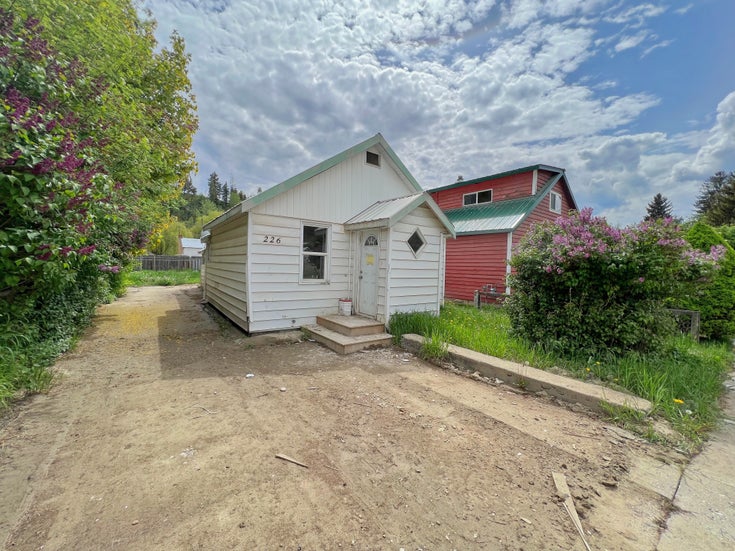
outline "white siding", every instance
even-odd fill
[[[387,286],[389,267],[389,250],[390,230],[386,228],[381,230],[379,240],[379,259],[378,282],[377,311],[376,317],[378,321],[386,323],[387,301]]]
[[[206,265],[203,269],[204,278],[203,283],[206,300],[222,312],[235,323],[247,331],[248,327],[247,280],[246,271],[248,250],[247,227],[248,217],[238,217],[212,229],[209,243],[206,252]]]
[[[251,213],[250,260],[250,289],[251,295],[249,331],[254,332],[293,328],[315,323],[317,315],[337,313],[339,299],[350,295],[350,249],[349,238],[341,224],[329,224],[329,247],[327,281],[318,283],[300,282],[301,238],[302,219]],[[304,218],[302,223],[322,225],[319,219]],[[271,243],[270,236],[280,239],[280,243]]]
[[[378,201],[404,196],[416,192],[399,174],[380,147],[374,151],[381,153],[381,167],[376,167],[365,163],[365,152],[359,153],[350,158],[254,208],[257,213],[279,216],[285,216],[298,219],[302,218],[342,223]]]
[[[428,207],[421,206],[405,217],[391,229],[389,285],[389,315],[397,312],[426,311],[438,314],[441,283],[440,275],[443,232],[444,228]],[[426,241],[426,245],[416,258],[406,241],[418,227]]]

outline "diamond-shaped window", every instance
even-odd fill
[[[427,244],[420,230],[416,229],[408,239],[407,241],[409,246],[414,254],[417,255],[423,248]]]

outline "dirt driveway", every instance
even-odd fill
[[[131,289],[125,298],[104,307],[76,350],[57,363],[60,379],[50,393],[22,404],[0,430],[0,541],[9,549],[468,549],[585,550],[556,492],[551,472],[566,474],[592,550],[654,549],[668,509],[668,499],[634,481],[633,470],[652,461],[678,472],[677,455],[630,437],[588,414],[572,412],[543,398],[519,394],[436,368],[394,348],[342,357],[311,342],[264,344],[262,339],[250,339],[204,312],[197,287]],[[274,457],[282,453],[306,464],[307,469]]]

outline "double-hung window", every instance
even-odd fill
[[[301,277],[302,281],[316,282],[327,280],[328,266],[328,227],[324,226],[304,225],[302,227]]]
[[[553,213],[561,214],[562,208],[562,201],[561,194],[552,191],[550,192],[549,207],[550,211],[555,212]]]

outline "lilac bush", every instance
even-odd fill
[[[585,209],[568,217],[560,217],[555,222],[537,225],[524,239],[511,262],[514,271],[510,283],[513,293],[508,302],[508,310],[516,333],[545,346],[568,352],[598,353],[604,351],[640,350],[655,347],[674,326],[664,307],[680,294],[685,284],[708,276],[724,252],[724,247],[714,247],[707,253],[694,250],[687,244],[678,225],[671,219],[652,220],[622,229],[610,226],[604,218],[593,216],[591,209]]]
[[[120,184],[113,181],[97,157],[105,146],[96,136],[101,120],[82,120],[73,107],[83,101],[93,101],[106,88],[101,79],[90,79],[77,61],[65,61],[39,36],[42,30],[37,19],[29,18],[21,21],[8,12],[0,9],[0,296],[7,308],[16,299],[33,297],[72,282],[82,274],[94,274],[96,265],[115,266],[126,262],[135,250],[143,246],[150,228],[141,226],[134,215],[128,214],[133,196]],[[116,273],[106,270],[97,273]]]

